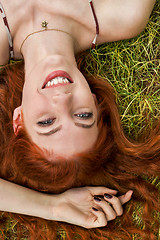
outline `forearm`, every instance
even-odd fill
[[[50,208],[50,204],[51,202],[53,206],[54,204],[54,197],[56,201],[56,196],[52,195],[52,196],[34,191],[35,190],[28,189],[1,179],[0,180],[0,210],[3,211],[11,212],[28,215],[49,219],[50,218],[50,214],[49,212]]]
[[[86,187],[71,189],[61,194],[51,195],[40,193],[0,179],[0,210],[5,211],[34,216],[39,217],[46,219],[64,222],[68,223],[73,224],[87,228],[91,228],[100,227],[106,226],[108,220],[113,220],[118,214],[118,216],[122,214],[123,210],[121,205],[129,201],[133,192],[134,191],[129,191],[125,194],[118,198],[114,195],[118,192],[115,190],[109,189],[105,187]],[[106,199],[98,200],[98,206],[94,196],[100,195],[106,197]],[[98,210],[95,212],[92,207],[100,207],[102,211]],[[109,207],[108,202],[113,206],[116,205],[115,207]],[[110,196],[107,200],[107,195]]]

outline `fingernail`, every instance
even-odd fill
[[[94,211],[98,211],[98,209],[94,208],[93,206],[92,208]]]
[[[112,195],[108,194],[104,194],[104,195],[107,199],[111,199],[112,197]]]
[[[101,200],[101,199],[95,196],[94,199],[95,201],[100,202]]]
[[[95,197],[97,197],[101,199],[105,198],[104,197],[103,195],[95,195]]]
[[[128,192],[132,197],[133,191],[133,190],[129,190]]]

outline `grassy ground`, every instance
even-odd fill
[[[85,68],[88,73],[95,74],[95,69],[97,74],[102,77],[111,84],[115,91],[117,102],[119,106],[119,110],[123,127],[125,132],[131,139],[140,141],[145,139],[160,119],[160,1],[157,1],[149,22],[145,30],[138,36],[132,39],[128,40],[109,43],[99,46],[94,51],[90,51],[91,55],[88,56],[84,61]],[[143,222],[139,216],[142,209],[142,205],[138,205],[133,215],[133,220],[138,227],[143,228]],[[158,178],[147,179],[148,181],[157,186],[160,191],[160,182]],[[139,240],[138,235],[133,236],[133,240]],[[160,239],[160,228],[157,236],[157,240]],[[160,215],[158,212],[157,216],[160,220]]]
[[[160,16],[159,12],[160,6],[160,2],[157,2],[149,22],[142,34],[133,39],[109,43],[99,46],[95,51],[91,51],[91,57],[86,58],[85,61],[86,71],[90,73],[95,73],[95,68],[97,74],[105,79],[113,86],[116,92],[117,100],[119,107],[122,123],[127,135],[136,140],[142,135],[144,136],[149,127],[151,129],[154,122],[159,119],[160,113]]]
[[[146,29],[140,35],[133,39],[105,44],[98,47],[94,50],[89,51],[92,54],[84,59],[84,65],[87,72],[92,74],[95,73],[110,82],[110,83],[114,88],[116,92],[116,96],[119,107],[120,114],[123,126],[126,133],[129,137],[135,140],[140,140],[146,136],[149,131],[156,123],[156,122],[160,117],[160,1],[157,1],[155,8]],[[16,222],[10,219],[4,225],[5,235],[6,235],[5,239],[14,240],[16,239]],[[140,227],[142,223],[136,212],[135,212],[133,217],[135,221]],[[160,188],[160,181],[154,178],[149,180]],[[58,239],[65,239],[65,236],[62,232],[61,237],[59,235]],[[141,207],[137,205],[137,211],[140,211]],[[139,239],[135,236],[132,236],[134,240]],[[159,236],[156,240],[160,239],[160,231]],[[1,233],[0,238],[1,240]]]

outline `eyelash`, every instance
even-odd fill
[[[75,114],[73,115],[81,119],[88,119],[92,118],[93,114],[92,112],[83,112],[85,113]],[[52,124],[55,119],[47,119],[43,121],[39,121],[37,124],[40,126],[48,126],[52,125]]]
[[[83,117],[83,119],[87,119],[92,118],[93,114],[92,112],[83,112],[85,113],[75,114],[73,115],[75,116],[82,119]]]
[[[52,125],[52,124],[55,119],[47,119],[43,121],[39,121],[37,124],[41,126],[45,126],[43,125],[48,126]]]

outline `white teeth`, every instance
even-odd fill
[[[47,87],[58,84],[59,83],[69,83],[69,80],[67,78],[61,77],[57,77],[53,79],[46,84],[46,86],[49,86]]]
[[[56,84],[58,83],[58,79],[54,78],[56,79],[53,80],[55,85]]]
[[[59,83],[62,83],[63,81],[63,79],[61,77],[59,80]]]

